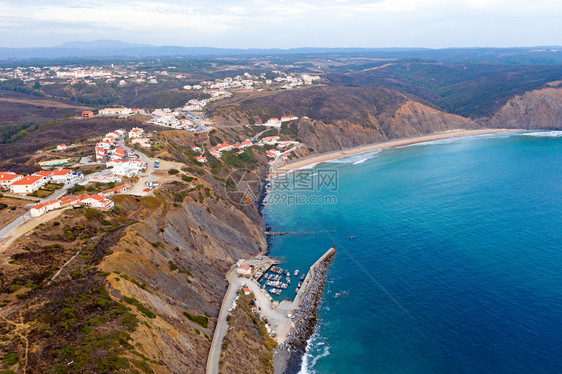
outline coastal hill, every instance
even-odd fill
[[[106,212],[85,208],[54,211],[59,216],[48,217],[0,253],[0,284],[2,304],[1,336],[6,357],[0,363],[0,369],[42,373],[54,372],[203,373],[227,282],[224,275],[238,259],[253,257],[266,251],[265,225],[257,204],[242,204],[228,198],[235,186],[230,178],[252,171],[260,178],[267,178],[268,164],[265,147],[251,147],[240,155],[228,150],[219,159],[206,152],[207,163],[196,162],[194,146],[209,148],[219,143],[240,141],[262,133],[304,143],[291,158],[383,141],[451,130],[489,127],[532,128],[562,128],[562,90],[557,82],[561,67],[497,67],[414,61],[366,63],[360,58],[362,66],[330,59],[319,83],[290,90],[237,91],[229,98],[213,102],[205,111],[215,128],[207,132],[193,133],[142,124],[142,116],[125,119],[102,117],[84,120],[65,117],[80,113],[73,87],[43,88],[36,95],[1,91],[0,97],[33,100],[49,93],[46,122],[25,122],[42,116],[21,105],[22,113],[14,114],[13,123],[0,127],[2,168],[38,168],[36,160],[45,149],[61,143],[95,143],[95,139],[110,130],[140,126],[155,131],[151,146],[141,151],[169,165],[155,172],[163,182],[148,196],[112,195],[117,207]],[[231,341],[247,340],[261,349],[244,356],[242,348],[224,345],[221,367],[271,373],[271,343],[264,339],[263,328],[241,299],[239,312],[233,316]],[[199,95],[164,84],[153,89],[147,84],[111,91],[104,85],[85,87],[84,97],[107,98],[109,102],[90,104],[92,108],[120,104],[138,88],[140,103],[167,107]],[[270,117],[297,115],[300,119],[283,124],[279,130],[258,126]],[[206,70],[204,76],[244,71],[238,60],[221,72]],[[54,108],[61,103],[74,106],[58,113]],[[245,335],[238,328],[258,328]],[[259,197],[259,185],[252,192]],[[103,93],[118,92],[115,96]]]

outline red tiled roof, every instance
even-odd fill
[[[41,170],[43,171],[39,171],[33,174],[34,175],[45,177],[47,177],[53,175],[53,172],[51,171]]]
[[[73,171],[70,169],[57,169],[59,170],[54,170],[52,175],[55,176],[61,176],[66,175]]]
[[[11,184],[12,186],[15,185],[30,185],[42,179],[43,177],[44,176],[36,175],[29,175]]]
[[[20,174],[16,174],[11,172],[0,172],[0,181],[9,181],[14,179],[20,176]]]

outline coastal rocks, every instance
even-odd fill
[[[294,321],[294,326],[285,341],[274,351],[274,365],[275,373],[282,374],[294,374],[299,373],[302,361],[302,358],[305,353],[307,345],[307,341],[313,333],[317,322],[317,311],[324,286],[325,280],[325,274],[334,256],[332,251],[328,256],[316,264],[313,270],[313,277],[311,280],[311,284],[295,317]]]

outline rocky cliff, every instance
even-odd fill
[[[528,92],[523,95],[514,97],[510,100],[488,121],[484,121],[489,127],[504,128],[539,129],[547,129],[562,128],[562,88],[546,88],[544,89]]]

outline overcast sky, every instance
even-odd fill
[[[13,47],[54,46],[68,41],[110,39],[159,45],[202,46],[246,48],[333,47],[440,47],[562,45],[562,0],[308,0],[176,0],[172,2],[153,0],[0,0],[0,46]]]

